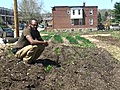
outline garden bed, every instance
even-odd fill
[[[5,54],[1,54],[0,57],[0,89],[3,90],[120,90],[120,65],[119,61],[112,56],[105,48],[89,47],[80,47],[69,45],[71,46],[67,46],[62,43],[50,42],[49,46],[47,47],[35,64],[30,64],[32,65],[25,64],[21,61],[20,61],[13,56],[9,57],[6,57]],[[104,39],[97,37],[93,37],[107,43],[106,44],[106,45],[111,43],[115,45],[120,45],[120,43],[115,44],[114,42],[117,39],[113,37],[109,38],[110,37],[104,37]]]

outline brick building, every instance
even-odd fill
[[[97,29],[98,22],[97,15],[98,11],[97,13],[98,6],[85,6],[85,3],[83,3],[83,6],[56,6],[52,7],[53,21],[53,29],[62,30],[77,30],[92,29]]]
[[[10,23],[14,21],[14,11],[11,9],[6,8],[2,7],[0,7],[0,18],[1,16],[4,21],[5,22],[6,22]]]

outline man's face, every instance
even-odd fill
[[[34,20],[32,20],[30,25],[33,30],[37,30],[38,24],[38,22]]]

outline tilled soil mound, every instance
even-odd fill
[[[1,55],[0,60],[0,90],[120,90],[120,63],[115,59],[105,50],[101,48],[94,48],[96,47],[90,48],[83,48],[71,46],[67,46],[60,44],[50,44],[45,50],[42,54],[40,58],[40,59],[37,60],[35,64],[30,64],[32,65],[25,64],[21,61],[20,61],[13,56],[9,58],[6,58],[6,56]],[[55,53],[55,48],[59,48],[60,52],[59,53]]]

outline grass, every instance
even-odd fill
[[[74,44],[75,46],[86,47],[91,47],[96,46],[87,39],[80,36],[80,35],[85,34],[106,34],[104,33],[108,34],[108,33],[113,35],[114,36],[118,36],[116,37],[120,38],[120,32],[118,33],[119,32],[116,33],[112,31],[108,30],[106,31],[95,31],[89,32],[89,31],[85,33],[83,32],[84,33],[80,32],[79,33],[77,32],[72,33],[74,32],[61,32],[57,33],[59,32],[45,31],[41,31],[42,34],[49,34],[46,36],[42,36],[43,38],[44,39],[48,41],[50,38],[51,40],[52,35],[54,39],[54,40],[59,43],[63,43],[63,41],[62,37],[66,38],[70,43],[70,44]],[[82,42],[80,45],[78,41],[82,41]]]
[[[47,72],[49,72],[53,67],[54,66],[48,65],[44,70]]]
[[[14,55],[10,47],[6,47],[5,50],[5,57],[10,57]]]
[[[120,31],[115,31],[111,32],[111,34],[112,36],[120,39]]]
[[[63,41],[62,37],[64,37],[71,43],[69,44],[73,44],[77,46],[88,47],[94,46],[89,40],[82,37],[80,37],[80,33],[74,32],[75,33],[67,32],[60,32],[59,34],[55,32],[50,32],[46,31],[48,32],[42,31],[43,34],[49,34],[47,36],[43,36],[42,35],[43,39],[49,41],[47,40],[51,39],[52,35],[54,39],[54,40],[59,43],[63,43]],[[83,42],[81,45],[80,43],[79,45],[78,40]],[[92,31],[92,33],[93,33],[93,32]],[[95,31],[95,33],[96,33],[96,32]]]
[[[66,38],[70,43],[71,44],[78,44],[77,38],[76,40],[75,38],[71,36],[67,36]]]
[[[54,35],[53,37],[55,38],[53,39],[59,43],[63,43],[63,41],[60,35]]]
[[[68,32],[61,32],[60,34],[61,36],[66,38],[68,36],[74,36],[75,34],[76,33]]]
[[[51,39],[52,36],[48,35],[46,36],[42,36],[43,39],[47,41],[50,39]]]
[[[84,43],[80,44],[80,46],[85,47],[94,47],[94,44],[92,43],[87,39],[83,37],[77,36],[75,36],[76,39],[83,42]]]
[[[91,43],[89,40],[83,37],[77,36],[74,37],[79,40],[84,42],[85,43]]]
[[[42,34],[47,34],[51,36],[54,35],[54,32],[50,31],[46,31],[44,30],[39,32]]]

